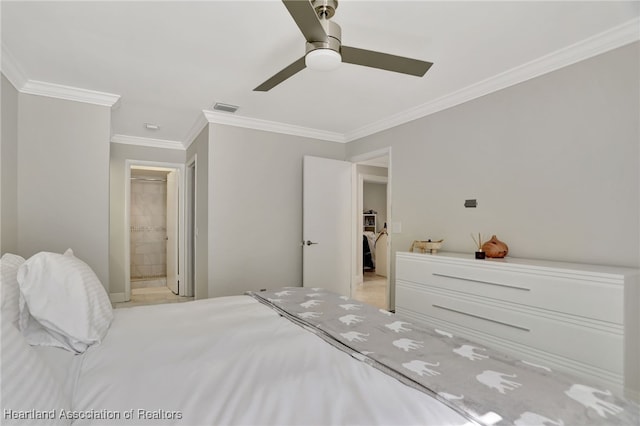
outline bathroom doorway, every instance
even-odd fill
[[[175,258],[167,261],[168,237],[168,210],[175,210],[175,206],[167,206],[168,180],[169,173],[176,173],[169,169],[163,170],[132,167],[130,182],[131,187],[130,232],[130,267],[131,289],[167,286],[167,265],[175,263]],[[171,250],[170,256],[175,256],[175,250]]]
[[[125,286],[125,300],[137,303],[145,301],[156,303],[176,302],[182,296],[186,296],[182,268],[184,261],[183,200],[184,186],[183,179],[184,165],[161,163],[137,162],[132,160],[127,162],[125,201],[126,207],[125,258],[129,266]]]

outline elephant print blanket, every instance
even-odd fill
[[[435,398],[459,412],[475,423],[485,425],[639,425],[638,405],[617,396],[608,390],[583,380],[553,371],[549,368],[526,360],[519,360],[443,331],[421,325],[392,313],[319,288],[288,287],[279,290],[246,293],[282,315],[356,358]]]

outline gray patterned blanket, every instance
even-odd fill
[[[553,371],[548,367],[516,359],[443,331],[422,326],[397,315],[319,288],[287,287],[276,291],[250,292],[246,293],[275,310],[285,317],[307,329],[356,358],[441,401],[477,424],[488,425],[567,425],[640,425],[639,405],[613,395],[610,391],[578,379]]]

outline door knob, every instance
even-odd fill
[[[309,240],[305,241],[307,242],[303,242],[303,246],[305,243],[308,247],[309,246],[313,244],[318,244],[317,242],[313,242]]]

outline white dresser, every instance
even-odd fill
[[[473,254],[439,253],[435,255],[398,252],[396,259],[396,309],[398,313],[434,327],[439,330],[466,337],[477,342],[503,351],[529,362],[589,378],[613,391],[638,400],[640,391],[640,271],[635,269],[511,258],[475,260]]]

